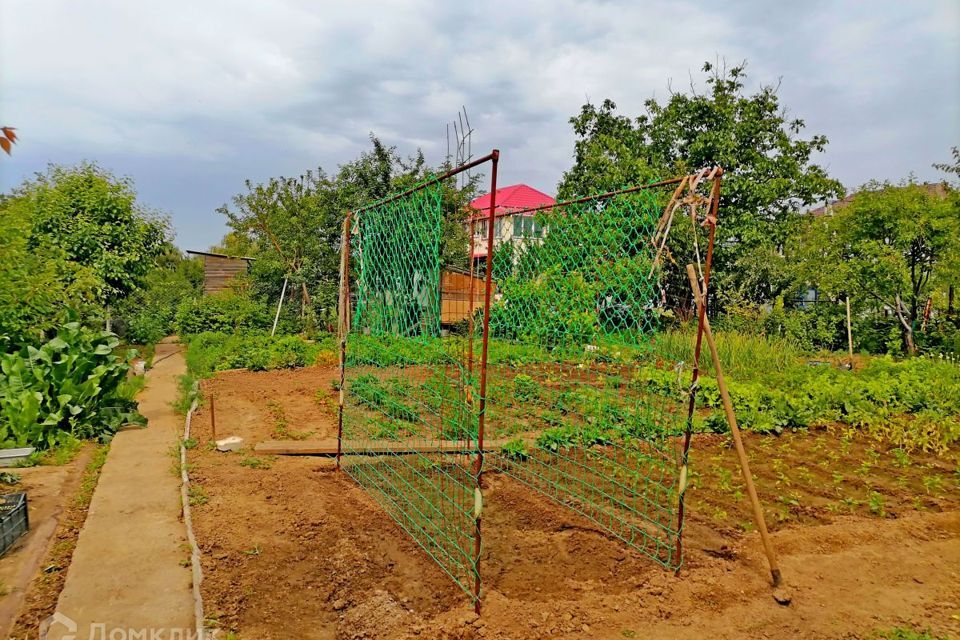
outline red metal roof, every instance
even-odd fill
[[[556,200],[545,193],[524,184],[518,184],[496,189],[496,205],[495,216],[501,216],[506,215],[513,211],[546,205],[555,204]],[[490,194],[488,193],[472,200],[469,204],[471,208],[478,211],[472,219],[489,216]]]

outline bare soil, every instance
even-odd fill
[[[927,629],[947,637],[960,633],[960,480],[957,457],[903,452],[851,432],[832,429],[748,438],[747,445],[791,599],[789,606],[775,602],[731,445],[725,436],[696,436],[692,452],[684,567],[678,576],[628,549],[589,522],[499,473],[485,474],[483,577],[485,586],[483,615],[477,619],[459,587],[356,485],[324,458],[259,456],[248,450],[224,455],[211,449],[209,402],[197,413],[192,426],[199,445],[190,451],[191,479],[196,484],[195,527],[203,555],[206,616],[241,638],[796,638],[870,638],[877,629],[896,627]],[[205,383],[204,394],[215,397],[217,436],[240,435],[250,448],[259,441],[284,437],[328,438],[336,435],[335,367],[315,367],[283,372],[226,372]]]

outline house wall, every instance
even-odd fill
[[[500,246],[505,243],[521,244],[528,241],[528,237],[514,235],[515,226],[517,218],[531,220],[534,216],[514,215],[507,214],[497,218],[495,224],[495,247]],[[485,225],[487,221],[483,220],[474,222],[475,231],[473,241],[475,255],[485,256],[486,252],[488,235]]]

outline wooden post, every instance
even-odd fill
[[[275,334],[279,317],[284,299],[287,286],[289,280],[285,277],[282,289],[281,294],[272,328],[271,333],[272,338]]]
[[[710,351],[715,370],[716,380],[721,396],[725,413],[733,438],[743,477],[753,510],[755,521],[757,525],[768,561],[774,588],[778,587],[782,580],[776,554],[771,543],[759,499],[757,495],[741,435],[723,374],[721,365],[711,326],[706,313],[701,313],[703,331]],[[702,310],[703,300],[694,266],[688,263],[687,273],[697,306]]]
[[[216,427],[215,414],[215,395],[211,393],[210,400],[210,410],[211,422],[212,440],[215,442],[217,439]]]
[[[852,366],[853,359],[853,348],[852,331],[851,318],[850,299],[848,294],[846,297],[846,319],[848,342],[848,348]]]

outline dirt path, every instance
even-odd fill
[[[157,346],[156,365],[148,374],[148,384],[140,399],[140,410],[149,420],[149,428],[124,431],[115,437],[79,540],[56,612],[70,619],[76,626],[68,622],[51,625],[49,639],[98,637],[102,624],[107,638],[112,630],[123,629],[125,637],[142,629],[166,631],[164,637],[169,637],[171,629],[191,629],[194,625],[190,573],[182,564],[190,552],[185,547],[185,531],[180,519],[179,480],[170,470],[174,460],[169,454],[182,429],[182,421],[169,405],[176,397],[178,376],[185,372],[183,356],[176,352],[178,345],[162,344]]]

